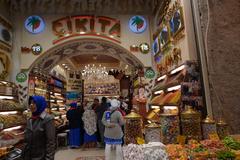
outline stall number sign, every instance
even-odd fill
[[[16,76],[16,81],[20,83],[25,82],[27,79],[27,74],[22,72],[20,74],[19,72]]]
[[[145,54],[149,53],[150,49],[150,47],[147,43],[143,43],[139,45],[139,50],[140,48],[141,53]]]
[[[40,44],[34,44],[31,48],[31,50],[34,55],[38,55],[41,54],[42,50],[42,48]]]
[[[129,27],[131,31],[138,34],[143,32],[145,31],[147,27],[147,23],[146,19],[142,16],[134,16],[130,18],[129,23]]]

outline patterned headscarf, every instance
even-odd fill
[[[84,123],[84,128],[85,132],[89,135],[94,135],[92,134],[96,133],[97,129],[97,118],[96,114],[94,110],[92,110],[92,103],[88,103],[86,107],[85,105],[85,111],[84,111],[82,119]]]

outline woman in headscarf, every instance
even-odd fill
[[[70,128],[69,137],[69,146],[72,148],[78,148],[82,144],[80,135],[82,135],[83,122],[82,121],[82,113],[80,109],[78,109],[77,105],[78,104],[74,102],[70,104],[70,109],[68,110],[66,115],[69,122],[69,130]]]
[[[27,122],[25,133],[25,147],[23,151],[23,159],[26,160],[54,160],[55,148],[55,132],[54,117],[45,112],[45,107],[46,109],[47,104],[44,97],[40,96],[31,96],[29,99],[29,107],[32,114],[31,118],[28,119]]]
[[[118,100],[114,99],[111,101],[111,105],[108,111],[105,111],[102,120],[102,122],[105,126],[105,130],[104,134],[106,146],[105,149],[105,156],[106,160],[122,160],[123,158],[121,144],[122,144],[123,132],[121,126],[125,125],[124,124],[124,120],[122,115],[118,110],[119,106],[120,108],[120,103]]]
[[[96,145],[97,139],[96,135],[97,129],[97,117],[95,112],[92,108],[92,103],[87,103],[87,105],[83,107],[85,111],[84,111],[82,119],[84,124],[84,147],[95,147]]]

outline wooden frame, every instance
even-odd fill
[[[174,38],[185,28],[184,23],[183,12],[183,8],[181,7],[176,8],[173,12],[172,15],[169,20],[168,22],[169,26],[170,34],[172,38]],[[180,22],[178,25],[177,22]],[[177,28],[174,28],[175,27]]]

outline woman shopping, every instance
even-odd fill
[[[70,148],[77,148],[82,144],[80,135],[83,135],[82,130],[83,126],[82,117],[82,113],[80,109],[78,109],[77,105],[78,104],[74,102],[70,104],[70,109],[68,110],[66,115],[69,122],[69,130],[70,128],[69,137],[69,142]]]
[[[114,99],[111,101],[111,105],[109,110],[104,112],[102,122],[105,126],[105,130],[104,134],[106,146],[105,149],[105,154],[106,160],[121,160],[123,159],[122,150],[122,146],[121,148],[123,134],[122,127],[124,124],[124,120],[121,113],[118,110],[119,106],[120,108],[120,103],[118,100]]]
[[[47,104],[44,97],[40,96],[31,96],[29,99],[29,106],[31,113],[32,111],[32,117],[27,120],[27,124],[25,132],[25,147],[23,151],[23,159],[26,160],[54,160],[55,148],[55,131],[54,118],[44,111],[47,105]]]
[[[95,112],[92,108],[92,103],[88,103],[86,104],[88,105],[84,106],[84,110],[85,110],[83,114],[82,121],[83,119],[85,133],[84,134],[84,147],[90,148],[88,147],[94,147],[96,146],[97,138],[96,134],[97,130],[97,116]]]

